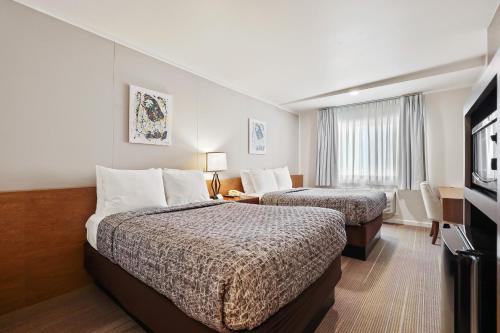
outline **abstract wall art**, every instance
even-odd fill
[[[129,104],[129,143],[136,143],[160,145],[171,145],[172,141],[172,96],[167,94],[130,85]]]
[[[266,154],[266,146],[267,134],[266,123],[264,122],[253,119],[249,119],[249,154]]]

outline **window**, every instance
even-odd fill
[[[397,156],[400,103],[399,98],[383,101],[335,108],[335,131],[337,152],[336,156],[337,178],[337,185],[342,187],[373,186],[398,186],[397,171]]]
[[[366,186],[373,187],[377,186],[390,187],[396,186],[400,189],[418,189],[419,183],[426,179],[425,166],[424,133],[424,114],[422,93],[384,100],[329,108],[320,110],[318,114],[317,133],[316,185],[331,187],[359,187]]]

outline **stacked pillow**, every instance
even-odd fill
[[[119,170],[96,166],[96,180],[97,198],[96,215],[104,217],[113,214],[146,207],[166,207],[167,205],[162,177],[162,173],[161,169],[138,170]]]
[[[96,182],[97,198],[96,215],[102,217],[131,210],[150,207],[162,207],[189,203],[210,200],[205,180],[202,171],[194,170],[159,169],[137,170],[119,170],[98,166],[96,168]]]
[[[186,204],[190,203],[210,200],[206,182],[202,171],[196,170],[163,169],[163,183],[165,190],[166,199],[169,206],[176,205]]]
[[[278,190],[285,190],[292,189],[293,186],[289,170],[287,166],[286,166],[282,168],[280,168],[272,169],[274,175],[278,186]]]
[[[292,189],[292,182],[288,167],[282,167],[284,168],[268,169],[241,170],[240,174],[245,194],[246,193],[255,193],[260,194],[275,191]]]
[[[255,193],[263,193],[275,191],[279,189],[273,170],[250,170],[249,173]]]
[[[256,192],[253,185],[251,176],[250,174],[251,170],[241,170],[240,173],[240,175],[242,183],[243,188],[245,193],[256,193]]]

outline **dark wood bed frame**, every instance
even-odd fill
[[[367,223],[359,225],[346,225],[347,244],[342,254],[345,256],[352,257],[357,259],[366,260],[368,256],[378,240],[380,239],[380,231],[383,221],[382,214],[373,220]]]
[[[100,254],[86,242],[84,257],[85,268],[99,286],[103,289],[136,320],[147,329],[156,332],[198,332],[202,333],[215,331],[186,315],[167,298],[146,285]],[[255,329],[242,331],[256,333],[269,332],[286,333],[314,332],[328,310],[334,303],[334,289],[341,276],[341,256],[339,255],[332,263],[322,276],[293,301],[284,307]]]

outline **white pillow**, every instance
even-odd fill
[[[272,169],[273,172],[278,186],[278,190],[285,190],[292,189],[293,186],[291,178],[288,167],[286,166],[282,168],[280,168]]]
[[[254,189],[250,173],[251,170],[241,170],[240,173],[240,175],[244,192],[247,193],[255,193],[255,189]]]
[[[206,182],[202,171],[196,170],[163,169],[163,182],[165,190],[165,193],[168,205],[178,205],[210,200]]]
[[[119,170],[96,166],[96,184],[97,200],[96,215],[103,217],[113,214],[146,207],[163,207],[167,206],[162,179],[162,174],[160,169],[139,170]]]
[[[270,192],[278,190],[278,186],[274,174],[272,170],[251,170],[249,172],[255,192],[259,194],[264,193]]]

